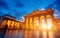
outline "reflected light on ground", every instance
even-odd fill
[[[43,38],[47,38],[47,34],[46,30],[43,30]]]
[[[39,38],[39,31],[37,29],[36,34],[36,38]]]
[[[51,31],[49,31],[49,38],[55,38],[53,36],[53,32]]]

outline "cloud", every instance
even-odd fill
[[[21,0],[13,0],[15,3],[17,7],[24,7],[24,4],[19,1]]]
[[[20,20],[22,22],[26,21],[25,20],[24,16],[22,16]]]
[[[60,17],[59,12],[60,14],[60,11],[59,11],[55,9],[54,12],[54,16],[55,18],[59,18]]]
[[[4,13],[0,11],[0,16],[4,15],[2,14]]]
[[[43,8],[41,9],[39,10],[46,10]]]
[[[21,3],[17,3],[17,7],[23,7],[25,6]]]
[[[3,1],[0,1],[0,9],[2,7],[6,9],[8,9],[8,5]]]
[[[22,20],[23,22],[23,17],[28,13],[24,11],[21,12],[15,11],[14,10],[14,14],[13,12],[14,16],[18,19],[16,20]]]
[[[58,15],[59,14],[54,14],[54,17],[57,17]]]
[[[52,8],[54,11],[54,17],[60,17],[59,13],[60,15],[60,0],[55,0],[54,3],[53,3],[46,7],[44,8],[47,9]]]
[[[45,7],[45,9],[53,8],[54,4],[50,4],[49,6]]]
[[[55,0],[57,1],[53,1],[55,2],[51,4],[44,8],[47,8],[45,9],[53,8],[58,9],[59,6],[60,8],[60,0]]]
[[[53,8],[54,10],[54,16],[57,16],[55,17],[59,16],[60,12],[59,14],[60,10],[60,0],[55,0],[57,1],[53,0],[48,1],[50,0],[7,0],[3,1],[0,1],[0,11],[2,11],[0,14],[5,14],[3,13],[11,15],[17,18],[17,20],[21,20],[20,19],[22,20],[24,15],[25,16],[27,14],[33,13],[31,12],[34,10],[36,9],[34,8],[39,8],[41,10],[50,9],[48,8]],[[2,10],[2,8],[3,8],[3,9]],[[5,9],[6,9],[6,10],[5,11]]]

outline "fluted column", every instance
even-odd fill
[[[28,29],[28,26],[29,20],[30,19],[26,18],[26,29]]]
[[[36,30],[36,16],[34,19],[34,30]]]
[[[47,21],[46,14],[44,17],[45,21],[45,25],[47,25]]]
[[[39,23],[40,21],[39,25],[40,23],[39,28],[41,31],[42,29],[42,18],[41,17],[43,16],[40,16]]]
[[[40,27],[40,16],[38,16],[39,25],[38,26],[38,30]]]
[[[33,28],[31,29],[34,29],[34,16],[32,19],[32,26]]]
[[[33,18],[34,22],[33,20],[33,28],[34,26],[33,30],[35,27],[35,17]]]
[[[33,19],[32,21],[32,17],[31,17],[29,22],[30,24],[29,25],[29,29],[32,29],[33,28],[32,23]]]
[[[55,19],[54,21],[53,13],[49,16],[51,16],[52,25],[52,29],[54,29],[54,25],[55,26],[59,24],[55,24]],[[57,28],[58,28],[58,27],[57,26]]]
[[[30,29],[30,18],[28,18],[28,29]]]
[[[24,29],[26,29],[26,17],[25,20],[25,24]]]
[[[36,21],[36,29],[39,29],[39,16],[37,16]]]
[[[47,23],[47,19],[46,14],[44,18],[45,18],[45,25],[47,25],[47,29],[48,27]],[[49,38],[48,34],[48,28],[47,31],[46,30],[47,34],[47,38]]]

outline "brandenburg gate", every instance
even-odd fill
[[[51,9],[47,9],[49,10],[43,10],[39,11],[41,10],[36,10],[31,13],[32,14],[27,14],[25,17],[25,29],[35,29],[33,30],[38,29],[44,29],[48,28],[46,29],[51,29],[53,24],[53,12],[55,12]]]

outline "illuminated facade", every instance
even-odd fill
[[[30,14],[26,14],[28,15],[24,16],[25,20],[25,22],[21,22],[16,20],[16,18],[8,15],[4,15],[1,17],[0,18],[0,28],[5,28],[6,25],[8,25],[7,29],[33,29],[31,30],[35,29],[33,30],[38,29],[52,29],[50,28],[54,29],[58,28],[60,26],[60,18],[55,18],[53,17],[54,11],[51,9],[47,9],[49,10],[41,10],[43,11],[37,10],[34,11]],[[58,27],[57,26],[58,24]]]
[[[22,25],[22,22],[20,22],[14,19],[16,19],[16,18],[11,16],[7,14],[5,15],[3,15],[0,19],[0,29],[4,29],[6,25],[7,27],[5,28],[9,29],[21,29]]]
[[[45,28],[43,29],[48,28],[48,29],[52,28],[53,22],[53,12],[55,12],[51,9],[47,9],[49,10],[42,10],[44,11],[36,10],[30,14],[26,15],[25,18],[25,29],[42,29]]]
[[[55,18],[55,22],[56,20],[55,24],[56,26],[55,25],[56,29],[60,30],[60,18]]]

